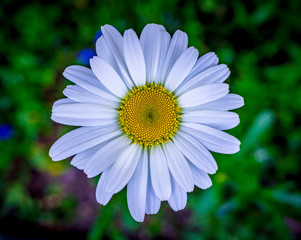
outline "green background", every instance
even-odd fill
[[[48,1],[16,1],[2,0],[0,4],[0,124],[10,127],[9,136],[0,139],[0,239],[145,239],[298,239],[301,235],[301,202],[300,183],[297,179],[300,174],[301,127],[301,20],[300,16],[301,4],[299,0],[250,1],[186,0],[123,1],[115,0],[91,1],[86,0]],[[131,217],[127,207],[125,190],[118,194],[104,207],[97,205],[94,195],[97,178],[90,180],[80,171],[69,165],[70,160],[52,162],[48,155],[49,148],[56,139],[72,128],[53,123],[50,119],[51,107],[54,101],[63,97],[62,91],[69,82],[61,76],[65,67],[77,63],[77,55],[83,48],[94,48],[93,38],[101,25],[110,24],[122,32],[131,27],[139,34],[144,26],[151,22],[163,24],[171,34],[178,29],[185,31],[189,38],[189,45],[197,48],[201,55],[210,51],[216,52],[221,62],[227,64],[231,71],[228,81],[232,92],[244,97],[246,106],[236,111],[241,117],[241,124],[229,132],[242,141],[241,151],[233,155],[214,154],[219,167],[218,172],[212,176],[213,186],[207,190],[196,189],[188,195],[187,208],[174,213],[164,201],[158,214],[146,217],[144,223],[136,223]]]

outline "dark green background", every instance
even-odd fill
[[[0,239],[99,239],[103,237],[109,239],[248,239],[298,239],[301,235],[301,204],[300,183],[297,179],[300,174],[301,119],[301,4],[300,0],[250,1],[187,0],[122,1],[114,0],[92,1],[85,0],[65,1],[16,1],[2,0],[0,4],[0,124],[8,124],[14,132],[10,138],[0,140]],[[56,139],[71,128],[53,123],[50,119],[51,107],[54,101],[61,98],[64,86],[70,83],[62,77],[62,72],[68,65],[76,64],[77,53],[82,49],[94,47],[93,39],[102,24],[111,24],[122,32],[130,27],[140,34],[143,27],[150,22],[163,24],[171,34],[178,28],[188,33],[190,46],[195,46],[201,54],[213,51],[217,53],[221,63],[227,64],[232,72],[228,80],[232,92],[243,95],[246,106],[236,111],[241,116],[241,124],[229,132],[241,140],[241,151],[234,155],[214,154],[219,166],[218,172],[212,176],[213,186],[206,191],[197,189],[188,195],[187,207],[182,211],[174,213],[164,201],[157,216],[147,216],[144,223],[136,223],[131,217],[127,208],[124,190],[118,194],[104,207],[97,205],[94,195],[96,179],[88,180],[85,174],[69,165],[69,160],[53,163],[48,155],[49,148]]]

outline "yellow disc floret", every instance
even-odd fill
[[[152,84],[147,84],[141,87],[137,87],[130,91],[126,97],[122,99],[119,109],[119,123],[123,132],[127,134],[132,141],[148,148],[161,143],[169,141],[179,128],[180,118],[181,112],[174,94],[166,90],[162,85],[158,85],[151,83]]]

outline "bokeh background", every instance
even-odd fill
[[[300,187],[301,119],[301,0],[242,1],[236,0],[178,0],[128,1],[110,0],[22,1],[2,0],[0,4],[0,177],[0,239],[176,239],[301,239],[301,196]],[[229,132],[241,140],[241,151],[233,155],[214,154],[219,166],[218,173],[212,176],[213,186],[207,190],[196,190],[188,195],[188,202],[185,210],[173,212],[165,202],[156,216],[146,216],[144,223],[136,223],[131,217],[127,207],[125,190],[118,194],[104,207],[97,205],[94,194],[98,178],[87,179],[84,173],[69,165],[70,159],[60,162],[52,162],[48,155],[49,148],[56,139],[72,128],[53,123],[50,119],[51,107],[54,101],[63,97],[62,91],[69,82],[61,76],[67,65],[76,64],[85,65],[94,53],[94,42],[100,34],[100,26],[109,23],[122,32],[130,27],[140,34],[143,27],[150,22],[163,24],[171,34],[178,28],[188,33],[190,46],[195,46],[201,54],[213,51],[219,56],[220,62],[228,65],[232,73],[228,81],[232,91],[245,97],[245,106],[237,111],[241,118],[241,124]]]

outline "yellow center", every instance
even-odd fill
[[[178,129],[180,120],[181,113],[174,94],[166,90],[163,86],[152,83],[144,86],[135,88],[129,92],[127,96],[122,99],[119,109],[119,123],[122,129],[132,140],[134,142],[148,148],[161,143],[169,141]]]

